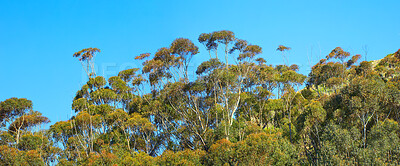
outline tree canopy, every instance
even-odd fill
[[[353,55],[340,47],[336,47],[312,67],[308,77],[299,72],[299,64],[289,64],[287,53],[291,48],[280,44],[276,50],[281,52],[283,60],[279,65],[267,64],[262,47],[237,37],[232,31],[223,30],[199,34],[198,42],[205,47],[206,53],[201,53],[196,43],[186,38],[177,38],[168,46],[162,47],[153,53],[144,53],[132,58],[141,63],[142,67],[123,70],[118,75],[107,78],[97,75],[94,69],[95,57],[101,50],[97,48],[86,48],[73,54],[80,61],[88,76],[88,80],[77,92],[71,103],[72,117],[65,121],[57,121],[45,130],[44,124],[50,123],[49,119],[33,109],[32,101],[24,98],[10,98],[0,102],[0,165],[396,165],[400,164],[400,81],[399,76],[400,50],[377,61],[360,61],[361,55]],[[188,74],[194,56],[210,57],[196,68],[196,78],[190,78]]]

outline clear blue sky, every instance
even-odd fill
[[[289,62],[299,64],[302,73],[308,74],[310,64],[308,59],[312,59],[313,63],[326,55],[338,45],[351,53],[364,55],[363,46],[368,45],[368,60],[380,59],[400,48],[400,1],[367,1],[363,0],[351,1],[300,1],[296,0],[228,1],[131,1],[98,1],[69,0],[59,1],[23,1],[1,0],[0,8],[0,101],[13,97],[23,97],[33,101],[34,110],[40,111],[52,121],[66,120],[70,116],[72,99],[85,80],[84,73],[78,60],[72,57],[73,53],[87,47],[97,47],[102,51],[96,59],[99,75],[111,76],[117,74],[119,70],[130,66],[139,67],[133,58],[140,53],[149,52],[153,53],[160,47],[168,46],[175,38],[182,37],[189,38],[199,46],[202,53],[207,53],[196,40],[200,33],[226,29],[235,32],[236,36],[263,47],[263,57],[271,64],[282,64],[282,59],[275,50],[280,43],[293,48],[288,56]],[[209,55],[201,54],[192,60],[194,67],[202,62]]]

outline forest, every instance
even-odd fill
[[[95,56],[100,55],[100,48],[86,48],[71,54],[82,66],[87,76],[87,83],[78,89],[71,105],[71,113],[61,111],[60,114],[72,114],[71,118],[65,121],[52,122],[49,128],[40,127],[50,123],[50,120],[32,107],[32,101],[21,96],[10,98],[0,102],[0,165],[178,165],[377,165],[400,165],[400,74],[400,50],[373,61],[361,61],[361,54],[352,54],[340,47],[332,48],[331,52],[323,53],[327,56],[312,66],[307,75],[300,73],[298,64],[289,64],[288,57],[289,46],[279,45],[276,50],[282,58],[282,64],[272,65],[266,61],[261,47],[243,39],[236,38],[232,31],[222,30],[208,33],[202,33],[195,42],[186,38],[176,38],[169,46],[161,47],[153,53],[144,53],[131,58],[143,67],[122,70],[117,75],[107,78],[98,75],[95,70]],[[209,59],[196,66],[195,77],[191,78],[190,68],[194,56],[203,56]],[[200,52],[198,47],[204,47],[207,52]]]

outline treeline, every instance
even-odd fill
[[[282,55],[283,61],[282,65],[269,65],[263,57],[261,47],[235,37],[233,32],[225,30],[200,34],[198,40],[208,51],[200,54],[199,49],[190,39],[180,38],[173,41],[170,46],[158,49],[154,54],[144,53],[134,58],[143,64],[142,69],[134,68],[120,71],[118,75],[106,79],[101,76],[97,76],[94,70],[94,58],[100,50],[96,48],[87,48],[73,54],[82,64],[89,79],[76,94],[72,104],[73,116],[69,120],[56,122],[47,129],[42,129],[43,124],[50,123],[48,119],[32,109],[32,101],[22,98],[10,98],[0,103],[0,165],[385,165],[400,165],[400,92],[400,50],[380,60],[359,62],[361,55],[352,55],[339,47],[334,49],[323,59],[313,66],[308,76],[300,74],[298,65],[288,65],[287,51],[291,48],[281,45],[277,49]],[[194,56],[207,56],[209,60],[201,63],[196,69],[196,79],[189,79],[188,68]]]

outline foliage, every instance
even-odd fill
[[[97,75],[94,66],[95,55],[101,51],[97,48],[86,48],[73,54],[82,64],[89,79],[77,92],[71,104],[71,118],[65,121],[56,122],[47,129],[42,129],[43,125],[49,123],[49,119],[33,109],[31,100],[23,98],[11,98],[0,102],[0,165],[400,165],[400,159],[400,74],[400,50],[387,56],[381,60],[369,62],[358,62],[362,55],[353,55],[339,47],[334,48],[328,55],[313,66],[307,77],[299,72],[299,65],[289,63],[289,51],[293,49],[279,44],[277,49],[282,55],[283,63],[276,65],[267,64],[261,47],[239,38],[232,31],[222,30],[202,34],[197,38],[209,53],[209,59],[201,63],[195,71],[196,77],[189,77],[191,61],[195,56],[205,56],[191,39],[177,38],[168,46],[159,48],[155,53],[146,53],[138,55],[133,59],[142,62],[143,67],[123,70],[108,79]]]

